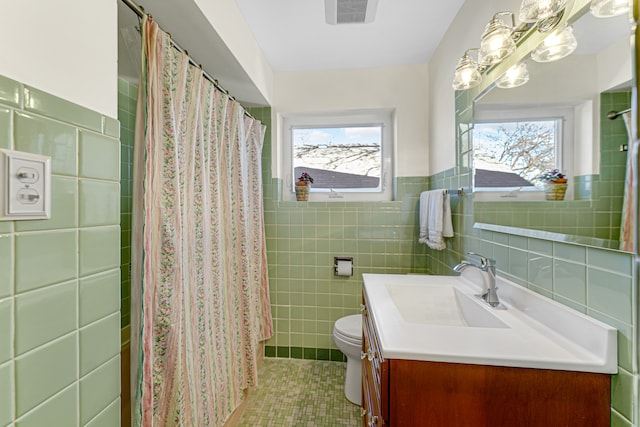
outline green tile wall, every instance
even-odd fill
[[[263,171],[265,218],[272,313],[274,319],[275,335],[266,345],[266,356],[330,360],[344,360],[331,338],[334,321],[345,315],[359,313],[363,272],[378,273],[390,273],[427,272],[425,245],[417,245],[417,205],[420,192],[429,187],[426,177],[401,178],[396,181],[397,201],[369,203],[341,202],[285,202],[280,200],[281,181],[271,177],[271,141],[269,128],[263,149]],[[332,265],[334,256],[348,256],[354,258],[354,273],[352,277],[334,277]],[[270,108],[251,110],[252,114],[270,128]]]
[[[573,243],[566,243],[494,231],[480,230],[473,227],[478,205],[473,203],[472,194],[467,194],[452,204],[456,235],[447,251],[428,251],[429,269],[435,274],[451,274],[451,267],[463,259],[468,251],[476,252],[496,259],[499,274],[515,282],[617,328],[618,332],[618,359],[619,373],[613,377],[611,419],[613,426],[638,426],[637,414],[630,409],[638,405],[638,388],[631,386],[640,382],[635,359],[638,349],[637,333],[639,324],[637,319],[638,301],[637,297],[638,279],[633,255],[614,250]],[[450,188],[457,185],[470,188],[470,164],[472,143],[467,135],[472,119],[469,105],[476,93],[472,90],[456,93],[456,140],[459,166],[430,177],[431,188]],[[583,221],[580,210],[561,206],[553,202],[537,202],[543,205],[551,205],[548,216],[538,212],[541,221],[553,221],[556,232],[573,232],[572,223]],[[607,230],[606,237],[617,239],[617,225],[609,220],[619,201],[612,190],[605,199],[601,219],[597,214],[593,221]],[[603,122],[603,150],[610,150],[609,161],[613,164],[617,145],[623,141],[620,123]],[[628,94],[607,94],[602,97],[604,115],[611,109],[621,109],[629,103]],[[500,209],[495,212],[500,222],[525,214],[524,207],[512,203],[500,203]],[[621,173],[603,170],[599,180],[617,180]],[[538,227],[540,223],[533,223],[534,219],[530,217],[529,224]],[[623,169],[622,165],[611,169]],[[573,203],[589,203],[581,201]]]
[[[123,344],[129,340],[130,307],[131,231],[133,172],[132,168],[133,158],[135,120],[138,86],[124,79],[118,79],[118,118],[120,122],[120,151],[121,155],[120,174],[120,206],[121,228],[121,259],[120,263],[121,277],[121,317],[122,339]]]
[[[120,143],[118,139],[118,121],[4,77],[0,76],[0,147],[44,154],[52,156],[52,217],[48,220],[0,221],[0,425],[33,426],[51,425],[78,426],[88,424],[119,425],[120,272],[119,268],[120,224]]]

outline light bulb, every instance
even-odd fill
[[[465,90],[476,86],[481,82],[482,78],[476,61],[470,56],[469,57],[468,50],[459,61],[454,74],[454,78],[452,86],[454,90]]]
[[[555,16],[561,12],[565,7],[567,3],[567,0],[523,0],[520,9],[519,17],[520,21],[530,23],[535,23]]]
[[[482,65],[492,65],[498,63],[515,51],[516,47],[511,35],[511,28],[504,24],[498,17],[502,14],[510,14],[513,21],[513,14],[510,12],[501,12],[495,15],[487,25],[481,39],[481,43],[477,61]]]
[[[523,85],[529,81],[529,73],[525,63],[519,63],[510,67],[500,79],[496,82],[496,86],[500,88],[514,88]]]
[[[561,59],[572,53],[577,47],[577,40],[573,34],[572,27],[569,26],[564,28],[560,28],[556,30],[544,39],[544,40],[531,54],[532,59],[538,62],[549,62]]]

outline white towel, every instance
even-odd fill
[[[443,237],[451,237],[454,235],[452,226],[450,200],[448,193],[444,190],[434,190],[422,192],[420,196],[420,219],[419,217],[420,229],[419,242],[428,245],[431,249],[441,250],[446,249],[446,244]]]

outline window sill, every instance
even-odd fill
[[[340,199],[323,199],[311,200],[311,198],[307,201],[285,200],[281,200],[277,203],[279,207],[287,208],[297,206],[307,206],[315,208],[330,207],[350,207],[348,208],[368,207],[374,205],[378,207],[385,207],[396,208],[402,205],[402,201],[389,200],[381,201],[359,201]]]
[[[541,189],[531,190],[526,190],[507,188],[503,189],[490,190],[486,189],[473,189],[474,201],[481,202],[527,202],[546,201],[545,191]],[[572,201],[573,199],[572,195],[568,191],[563,201]]]

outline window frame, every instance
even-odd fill
[[[549,120],[559,120],[560,140],[556,140],[556,167],[568,176],[573,176],[574,128],[575,108],[570,106],[540,106],[533,108],[511,108],[507,107],[477,108],[474,112],[474,123],[496,123],[519,122]],[[477,199],[484,201],[511,201],[515,199],[522,200],[544,200],[544,190],[543,186],[529,187],[476,187],[473,182],[473,192],[477,194]],[[568,186],[565,201],[573,198],[572,186]],[[475,160],[475,147],[472,140],[472,166],[475,174],[475,168],[473,164]]]
[[[379,190],[368,188],[359,189],[355,188],[334,190],[325,188],[310,188],[309,201],[338,202],[359,201],[357,202],[389,201],[393,200],[393,188],[392,184],[393,170],[393,109],[374,109],[372,110],[358,110],[323,112],[317,113],[282,114],[282,133],[283,147],[282,164],[283,176],[282,199],[289,201],[295,200],[295,183],[293,155],[293,129],[308,128],[333,128],[381,126],[381,150],[380,183]]]

